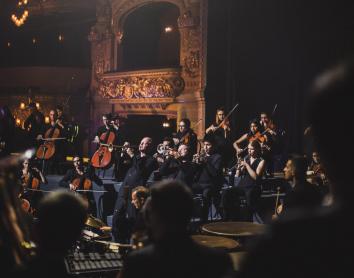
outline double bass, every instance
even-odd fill
[[[112,157],[112,148],[109,146],[113,146],[114,140],[115,142],[116,137],[115,133],[111,130],[110,129],[105,132],[101,134],[99,139],[100,141],[100,146],[96,151],[92,157],[91,159],[91,163],[93,167],[98,168],[104,168],[108,167],[111,163]]]

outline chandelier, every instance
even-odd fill
[[[28,1],[29,0],[20,0],[17,5],[17,7],[20,13],[20,14],[19,18],[15,13],[11,15],[11,19],[16,26],[18,27],[22,26],[25,22],[29,14],[27,7]]]

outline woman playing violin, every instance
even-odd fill
[[[250,129],[248,133],[246,133],[233,143],[234,148],[236,149],[237,155],[238,156],[246,155],[245,154],[245,149],[241,149],[241,145],[246,142],[248,144],[252,142],[253,141],[258,141],[261,145],[262,147],[267,145],[268,139],[267,135],[263,134],[260,132],[260,128],[258,120],[255,119],[250,121]]]
[[[226,167],[234,156],[234,149],[232,148],[232,144],[230,140],[231,136],[231,132],[229,119],[225,118],[225,110],[222,108],[218,108],[216,114],[215,122],[206,129],[206,134],[213,134],[215,139],[216,148],[217,152],[221,154],[223,159],[223,163]]]
[[[179,122],[178,131],[176,135],[173,139],[174,139],[176,147],[177,147],[182,144],[187,145],[190,151],[191,155],[193,155],[198,152],[197,151],[197,144],[198,144],[197,140],[197,136],[193,130],[191,128],[191,123],[189,119],[185,118]]]
[[[90,169],[86,169],[83,165],[82,159],[78,156],[74,156],[73,161],[73,169],[69,169],[63,178],[59,181],[59,186],[67,188],[72,191],[76,191],[82,195],[88,202],[88,208],[89,214],[96,215],[96,211],[97,209],[95,200],[93,194],[92,189],[92,182],[94,182],[101,187],[103,184],[102,180]]]
[[[207,134],[212,132],[217,136],[224,137],[222,138],[229,139],[230,137],[231,130],[230,127],[229,119],[225,119],[225,110],[222,108],[218,108],[216,114],[215,122],[206,129],[206,132]]]
[[[22,168],[20,171],[20,178],[22,186],[20,197],[27,200],[31,205],[34,210],[36,209],[38,204],[40,200],[43,196],[42,192],[37,191],[33,191],[40,189],[40,184],[46,184],[47,180],[43,173],[37,168],[33,166],[31,160],[25,159],[22,164]]]

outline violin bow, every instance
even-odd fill
[[[217,128],[220,128],[221,126],[231,115],[239,105],[239,103],[237,103],[230,111],[223,120],[218,126]]]
[[[275,104],[273,110],[271,114],[272,119],[277,109],[278,105],[279,104]]]

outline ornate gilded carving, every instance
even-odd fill
[[[199,55],[199,51],[198,50],[196,51],[190,51],[189,55],[185,57],[184,62],[184,67],[185,71],[190,77],[194,78],[198,76],[199,74],[200,59]]]
[[[103,78],[101,80],[98,88],[98,92],[102,97],[107,98],[122,100],[145,99],[174,98],[182,91],[184,87],[184,83],[182,78],[178,77],[169,78],[157,77],[144,77],[135,76],[131,77],[124,77],[118,78],[114,80],[110,80]]]
[[[187,11],[182,15],[180,16],[178,20],[178,24],[179,28],[181,28],[192,27],[196,25],[196,20],[193,18],[192,13],[191,11]]]

